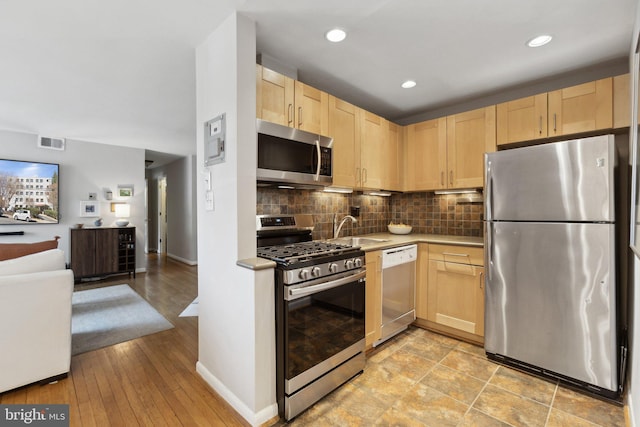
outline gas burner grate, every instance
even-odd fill
[[[293,263],[331,255],[335,255],[343,252],[357,250],[358,248],[350,245],[333,243],[322,241],[312,241],[283,245],[259,247],[257,251],[258,256],[264,258],[277,262],[289,264]]]

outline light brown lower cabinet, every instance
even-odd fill
[[[368,349],[372,347],[374,342],[380,338],[381,334],[381,306],[382,308],[381,293],[382,259],[382,251],[366,252],[365,259],[366,269],[365,308],[365,347]]]
[[[428,309],[427,305],[428,283],[429,261],[429,244],[425,243],[418,243],[418,255],[416,269],[416,295],[415,293],[416,304],[415,308],[416,312],[416,317],[419,323],[420,319],[426,320]]]
[[[483,248],[449,245],[429,244],[427,248],[419,248],[418,267],[418,280],[416,308],[417,325],[482,345],[484,338],[484,281]],[[428,271],[425,282],[424,270]],[[423,258],[426,254],[428,262]]]

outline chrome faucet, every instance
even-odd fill
[[[334,214],[333,221],[333,237],[334,239],[338,237],[341,230],[341,229],[348,218],[350,220],[354,223],[357,223],[357,219],[351,215],[347,215],[341,220],[339,224],[338,225],[337,218],[337,214]]]

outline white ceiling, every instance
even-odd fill
[[[257,21],[258,51],[297,69],[299,79],[369,110],[396,121],[509,88],[612,61],[624,60],[630,49],[637,0],[187,0],[180,2],[168,0],[107,1],[87,0],[0,0],[0,128],[140,148],[178,155],[195,154],[195,48],[235,9]],[[526,48],[525,41],[542,32],[555,36],[551,44],[537,49]],[[332,45],[322,37],[334,25],[348,30],[346,41]],[[419,83],[411,90],[402,89],[399,84],[410,77]]]

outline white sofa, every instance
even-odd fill
[[[66,376],[70,369],[71,353],[71,327],[72,297],[74,282],[72,270],[65,269],[64,253],[58,249],[54,249],[0,262],[0,393],[12,389],[36,382],[56,379]]]

